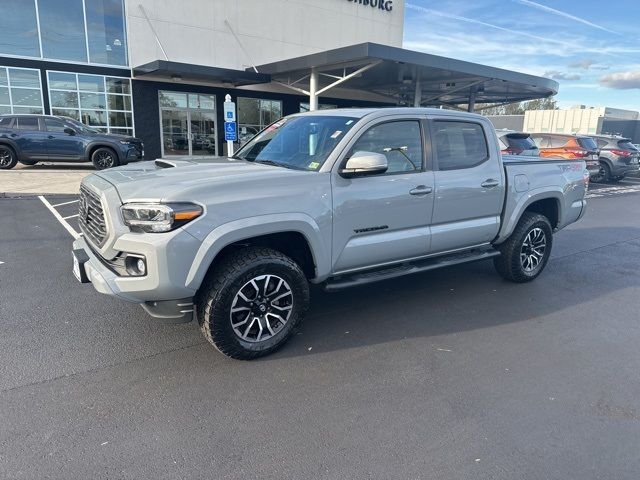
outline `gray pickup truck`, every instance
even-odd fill
[[[197,319],[206,338],[223,353],[233,358],[250,359],[273,352],[288,340],[309,306],[309,282],[334,290],[466,262],[492,258],[498,273],[514,282],[530,282],[543,271],[552,249],[552,233],[583,217],[589,176],[582,161],[501,156],[493,125],[482,116],[437,109],[396,108],[331,110],[292,115],[279,120],[252,138],[234,157],[202,162],[187,160],[157,160],[100,171],[85,178],[81,185],[79,222],[83,234],[73,245],[74,273],[81,282],[91,282],[97,291],[141,304],[150,315],[177,322]]]

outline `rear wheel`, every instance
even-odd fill
[[[15,153],[11,147],[4,145],[0,145],[0,169],[12,169],[17,163],[17,157]]]
[[[499,274],[504,278],[513,282],[522,283],[534,280],[544,269],[548,261],[552,246],[552,228],[550,222],[545,216],[530,212],[525,212],[509,239],[497,247],[501,254],[499,257],[494,258],[494,265]]]
[[[270,354],[282,346],[292,335],[307,311],[309,302],[309,286],[304,273],[294,261],[280,252],[265,247],[248,247],[230,254],[222,260],[205,282],[198,295],[196,305],[198,320],[204,337],[221,352],[231,358],[247,360]]]
[[[99,147],[93,152],[91,156],[91,160],[94,165],[96,169],[101,170],[114,167],[118,165],[118,159],[116,153],[112,149],[105,147]]]
[[[597,175],[594,176],[594,181],[597,182],[607,182],[612,180],[611,169],[606,162],[602,161],[600,163],[600,169]]]

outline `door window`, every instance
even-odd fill
[[[488,159],[488,151],[486,139],[483,128],[480,124],[468,122],[448,121],[435,121],[435,150],[437,155],[439,170],[445,170],[462,169],[474,167],[482,163]]]
[[[17,117],[18,123],[17,129],[21,130],[39,130],[39,125],[37,117]]]
[[[351,149],[349,156],[359,151],[380,153],[386,156],[388,164],[387,174],[403,172],[415,172],[422,171],[423,155],[422,139],[419,121],[396,121],[379,124],[368,129],[356,142]]]
[[[61,121],[56,119],[50,118],[45,118],[44,120],[45,126],[47,131],[52,132],[56,132],[63,133],[65,130],[65,128],[69,128]]]

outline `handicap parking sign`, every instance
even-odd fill
[[[237,140],[237,136],[236,123],[234,122],[225,122],[225,140],[228,141],[235,141]]]

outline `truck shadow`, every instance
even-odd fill
[[[586,241],[584,245],[562,246],[536,281],[526,284],[515,284],[502,280],[495,271],[491,262],[487,261],[438,270],[332,293],[327,293],[319,288],[313,288],[311,310],[295,337],[279,352],[263,360],[323,353],[420,337],[425,338],[425,348],[441,346],[440,336],[463,331],[486,328],[508,323],[534,320],[542,323],[546,316],[570,309],[576,305],[595,302],[612,292],[640,286],[640,228],[591,228],[580,230],[579,235],[568,235],[562,240],[572,240],[607,237],[621,242],[602,247]]]

